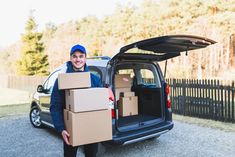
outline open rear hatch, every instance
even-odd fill
[[[170,36],[164,36],[153,38],[148,39],[136,42],[125,46],[120,49],[119,53],[118,53],[114,56],[113,56],[111,60],[114,61],[119,58],[122,57],[126,57],[133,56],[133,54],[129,54],[127,51],[134,48],[138,48],[138,49],[152,52],[156,55],[152,55],[149,57],[153,60],[164,60],[175,57],[180,55],[181,52],[187,52],[191,50],[194,50],[207,47],[208,46],[216,43],[216,42],[210,39],[202,37],[197,36],[185,35],[172,35]],[[146,56],[147,58],[147,56],[143,54],[139,56],[141,57]],[[140,54],[141,54],[141,53],[137,53]]]
[[[128,61],[139,60],[143,60],[153,61],[161,61],[169,59],[180,55],[181,52],[187,52],[191,50],[195,50],[197,49],[204,48],[212,44],[216,43],[215,41],[205,38],[196,36],[184,35],[173,35],[171,36],[165,36],[154,38],[152,38],[136,42],[125,46],[120,49],[119,53],[112,57],[108,64],[115,68],[117,64],[121,64],[122,60]],[[166,104],[162,104],[166,101],[163,100],[165,96],[164,90],[164,85],[162,82],[161,88],[136,87],[132,88],[132,90],[138,98],[138,106],[139,114],[137,115],[121,117],[116,117],[117,127],[119,131],[128,131],[138,129],[152,125],[158,124],[165,119],[163,111],[166,109]],[[128,53],[128,50],[135,48],[146,51],[152,53],[142,53],[138,51],[138,53]],[[115,103],[115,109],[119,108],[118,107],[117,103]],[[115,87],[114,79],[112,81]]]

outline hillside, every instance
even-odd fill
[[[101,19],[99,19],[94,16],[88,16],[76,21],[70,21],[61,25],[57,26],[49,24],[44,31],[43,43],[46,47],[45,52],[49,55],[50,71],[68,59],[68,52],[71,46],[76,43],[80,43],[86,45],[90,56],[95,55],[106,55],[111,56],[119,51],[117,49],[124,45],[135,41],[157,36],[173,34],[186,34],[203,36],[217,41],[218,43],[206,49],[192,52],[187,56],[183,55],[175,59],[171,59],[168,63],[168,77],[193,78],[213,78],[223,76],[225,71],[234,67],[233,61],[235,53],[235,0],[210,0],[206,1],[202,0],[196,0],[192,1],[184,0],[163,0],[157,1],[145,0],[139,8],[130,4],[127,6],[117,6],[115,11],[111,14]],[[19,57],[20,43],[6,49],[1,54],[1,59],[6,63],[0,67],[10,67],[9,71],[14,72],[14,61]]]

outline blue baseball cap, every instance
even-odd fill
[[[78,51],[86,55],[86,50],[84,46],[77,44],[78,45],[74,45],[71,49],[70,52],[70,56],[76,51]]]

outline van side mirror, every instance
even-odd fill
[[[38,85],[37,90],[37,92],[42,93],[44,92],[44,89],[42,85]]]

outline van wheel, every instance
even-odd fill
[[[38,107],[35,106],[31,108],[29,116],[31,124],[36,128],[41,128],[42,126],[42,124],[40,114],[40,109],[39,111]]]

